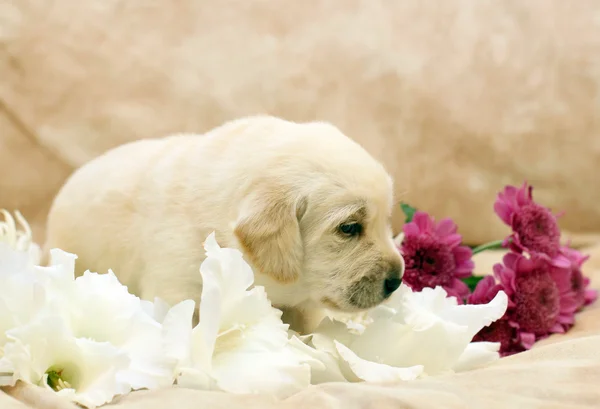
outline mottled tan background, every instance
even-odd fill
[[[581,0],[476,1],[368,0],[183,0],[161,1],[137,0],[0,0],[0,207],[19,208],[34,224],[36,240],[41,241],[49,202],[65,178],[76,167],[104,151],[126,141],[182,131],[202,132],[230,119],[249,114],[268,113],[299,121],[318,119],[331,121],[384,162],[395,178],[398,196],[437,216],[453,216],[470,244],[497,238],[507,232],[492,214],[494,194],[506,183],[519,183],[526,178],[536,186],[536,197],[554,209],[569,211],[561,223],[571,231],[593,235],[600,230],[599,181],[600,153],[600,2]],[[396,230],[401,219],[397,211]]]

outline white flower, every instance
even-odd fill
[[[360,381],[381,382],[401,381],[414,380],[423,373],[423,367],[419,365],[402,368],[393,367],[384,363],[364,360],[348,347],[356,342],[361,336],[364,327],[360,324],[354,324],[350,321],[346,323],[333,319],[326,318],[320,324],[316,333],[304,338],[307,343],[321,353],[313,356],[324,364],[326,370],[313,366],[312,377],[312,384],[345,381],[356,382]],[[359,331],[354,327],[359,325]]]
[[[39,368],[44,366],[47,358],[40,355],[23,353],[36,346],[28,344],[35,338],[26,335],[49,330],[43,324],[49,313],[53,314],[54,320],[61,319],[62,351],[72,349],[87,359],[91,359],[102,350],[106,352],[111,348],[120,356],[126,356],[127,364],[117,366],[114,371],[109,372],[120,393],[128,392],[132,389],[150,389],[172,385],[176,360],[166,358],[162,337],[163,333],[159,320],[167,314],[168,306],[158,299],[155,303],[143,301],[128,292],[126,287],[120,284],[111,270],[106,274],[86,273],[76,279],[74,275],[76,256],[57,249],[51,250],[50,265],[46,267],[38,266],[36,257],[31,257],[31,245],[28,225],[17,212],[17,218],[25,228],[25,233],[17,231],[14,221],[4,213],[7,220],[1,227],[2,236],[0,242],[0,359],[0,381],[2,385],[11,384],[20,379],[30,383],[37,377],[19,369],[25,367]],[[94,395],[115,396],[112,390],[99,390],[106,382],[95,382]],[[81,372],[78,376],[94,379],[94,373]],[[80,370],[95,370],[93,366],[82,366]],[[72,393],[74,399],[78,399],[79,389]],[[92,356],[87,358],[88,351]]]
[[[204,243],[207,256],[200,269],[203,281],[199,323],[192,331],[191,322],[194,306],[193,302],[184,302],[174,307],[166,316],[163,324],[169,348],[168,355],[179,360],[178,385],[203,389],[217,389],[237,393],[255,393],[264,392],[273,393],[281,397],[289,395],[309,385],[310,381],[310,364],[321,365],[303,352],[302,348],[288,339],[287,325],[281,322],[281,311],[272,307],[262,286],[249,289],[253,283],[253,272],[238,250],[219,247],[213,232]]]
[[[13,341],[6,344],[2,367],[10,366],[14,373],[12,381],[20,380],[48,388],[90,409],[109,402],[117,395],[127,393],[130,389],[128,384],[118,380],[117,373],[127,368],[129,364],[127,354],[108,343],[73,337],[62,316],[48,314],[27,325],[8,331],[8,337]]]
[[[474,369],[488,364],[498,359],[499,357],[500,342],[471,342],[465,349],[457,361],[452,368],[453,371],[460,372]]]
[[[118,373],[119,378],[128,383],[132,389],[154,388],[167,386],[173,384],[173,369],[176,362],[166,358],[163,347],[162,325],[144,310],[145,304],[139,298],[129,293],[126,287],[121,284],[111,270],[106,274],[98,274],[87,271],[81,276],[76,278],[70,291],[62,293],[69,300],[62,304],[62,316],[66,317],[70,330],[75,337],[89,339],[99,342],[107,342],[127,354],[131,362],[128,368]]]
[[[465,370],[498,359],[498,343],[470,343],[474,335],[482,328],[502,317],[507,307],[507,295],[500,291],[489,304],[475,305],[458,305],[455,298],[448,298],[446,292],[440,287],[433,289],[427,288],[420,292],[413,292],[403,284],[386,304],[378,306],[369,313],[369,317],[359,323],[351,322],[347,323],[326,319],[307,342],[319,350],[327,353],[337,361],[341,372],[348,381],[362,380],[377,382],[414,379],[422,375],[435,375],[454,370]],[[332,364],[330,359],[325,364],[329,369]],[[313,378],[319,372],[313,370]]]

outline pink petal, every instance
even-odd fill
[[[453,249],[453,253],[454,257],[458,264],[459,263],[471,260],[472,256],[472,251],[469,247],[465,246],[459,246]]]
[[[552,265],[561,268],[571,269],[571,262],[568,258],[563,255],[559,254],[553,258],[550,261]]]
[[[504,196],[506,201],[511,201],[516,197],[518,193],[518,189],[514,186],[510,185],[506,185],[504,191],[499,194]]]
[[[524,249],[524,248],[520,242],[518,235],[515,233],[505,239],[503,243],[503,247],[508,247],[511,251],[516,253],[519,254],[523,253]]]
[[[450,247],[455,247],[461,244],[462,240],[462,238],[460,234],[453,234],[440,238],[443,243],[444,243]]]
[[[560,323],[556,323],[549,331],[552,333],[565,333],[565,329]]]
[[[471,276],[472,272],[474,268],[474,265],[467,265],[456,268],[454,272],[454,276],[458,278],[465,278]]]
[[[513,212],[519,209],[519,204],[517,200],[518,190],[515,186],[506,186],[504,190],[502,198],[506,203],[512,210]]]
[[[560,324],[564,324],[568,325],[576,323],[575,322],[575,314],[561,314],[558,320]]]
[[[532,333],[525,332],[521,332],[519,335],[520,342],[523,347],[528,350],[531,349],[535,342],[536,338],[534,334]]]
[[[520,256],[516,261],[516,266],[515,271],[521,273],[529,273],[535,269],[536,265],[534,261],[523,256]]]
[[[439,222],[435,228],[435,233],[439,236],[441,237],[450,235],[456,233],[457,229],[457,227],[455,223],[449,218],[445,218]]]
[[[593,289],[586,289],[584,293],[584,301],[585,299],[584,305],[588,305],[595,302],[598,298],[598,294],[597,290]]]
[[[467,285],[462,281],[458,279],[454,279],[451,284],[452,285],[443,287],[447,290],[459,295],[461,299],[465,297],[469,294],[470,291]]]
[[[494,210],[495,212],[502,221],[506,224],[510,226],[513,212],[512,211],[503,201],[496,201],[494,204]]]
[[[471,259],[463,260],[459,262],[455,259],[456,264],[455,272],[454,270],[455,275],[460,277],[465,275],[471,275],[471,273],[475,267],[474,263]]]
[[[505,254],[503,258],[503,262],[505,266],[512,270],[516,270],[517,268],[517,264],[518,260],[522,257],[521,255],[513,252],[508,252],[510,253]]]
[[[532,189],[534,189],[530,186],[527,186],[527,185],[526,181],[521,188],[517,190],[516,197],[516,201],[519,206],[519,207],[527,204],[531,203],[532,199]]]
[[[500,263],[494,265],[493,269],[495,275],[505,289],[506,289],[507,295],[511,296],[514,292],[514,273],[511,269],[507,268]]]
[[[434,225],[431,217],[426,213],[421,211],[417,211],[414,216],[413,218],[413,222],[417,225],[421,232],[421,233],[430,232],[433,230]]]
[[[403,231],[405,235],[405,237],[408,236],[417,236],[421,234],[421,232],[419,228],[416,223],[412,222],[408,223],[403,226]]]
[[[487,302],[489,297],[495,296],[495,294],[492,294],[492,289],[497,285],[495,279],[491,276],[487,276],[480,280],[477,284],[472,294],[470,295],[469,300],[470,303]],[[500,286],[497,286],[498,288],[495,293],[499,292]]]
[[[562,295],[560,299],[560,313],[566,315],[574,315],[577,310],[580,306],[575,294],[571,293],[568,295]]]

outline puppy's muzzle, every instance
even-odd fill
[[[363,309],[374,307],[388,298],[400,287],[404,270],[404,265],[403,260],[397,261],[395,260],[386,262],[387,266],[383,275],[381,269],[378,274],[364,277],[356,282],[350,287],[348,292],[350,295],[348,299],[349,304],[356,308]]]

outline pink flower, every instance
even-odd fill
[[[506,224],[512,228],[513,232],[505,242],[512,250],[519,253],[526,252],[546,257],[558,266],[567,267],[570,263],[559,253],[560,245],[560,230],[557,222],[557,218],[549,209],[542,206],[533,201],[532,194],[533,188],[525,182],[521,188],[513,186],[506,186],[503,192],[500,192],[494,205],[494,209],[497,214]]]
[[[583,307],[592,303],[596,300],[598,295],[596,290],[588,288],[590,284],[590,281],[588,277],[584,277],[581,269],[583,264],[589,257],[588,255],[584,255],[578,251],[567,246],[562,246],[560,252],[570,261],[571,283],[571,290],[577,304],[577,310],[581,310]]]
[[[474,265],[471,260],[472,250],[466,246],[461,246],[462,237],[457,232],[457,225],[450,219],[443,219],[438,223],[425,212],[417,211],[414,216],[413,221],[404,225],[404,237],[401,247],[401,251],[405,261],[405,272],[403,281],[415,291],[420,291],[424,288],[440,286],[444,288],[450,296],[455,296],[462,300],[470,293],[466,284],[459,279],[471,276]]]
[[[469,296],[467,300],[467,304],[487,304],[496,296],[499,291],[503,290],[502,285],[497,284],[493,276],[486,276],[480,280],[474,290]]]
[[[483,328],[473,338],[472,342],[500,342],[500,356],[505,356],[530,349],[535,341],[535,336],[530,333],[520,333],[518,330],[518,325],[510,320],[506,313],[502,318]],[[467,302],[470,304],[485,304],[490,302],[500,290],[504,290],[502,285],[496,283],[494,277],[490,276],[485,276],[477,285],[473,292],[468,298]],[[509,308],[515,305],[509,300]]]
[[[568,269],[557,267],[544,258],[534,256],[530,259],[518,253],[507,253],[503,259],[503,264],[496,264],[493,271],[510,299],[507,315],[511,322],[516,325],[521,336],[545,337],[551,333],[562,333],[574,323],[574,315],[578,306],[571,290],[571,275]]]

